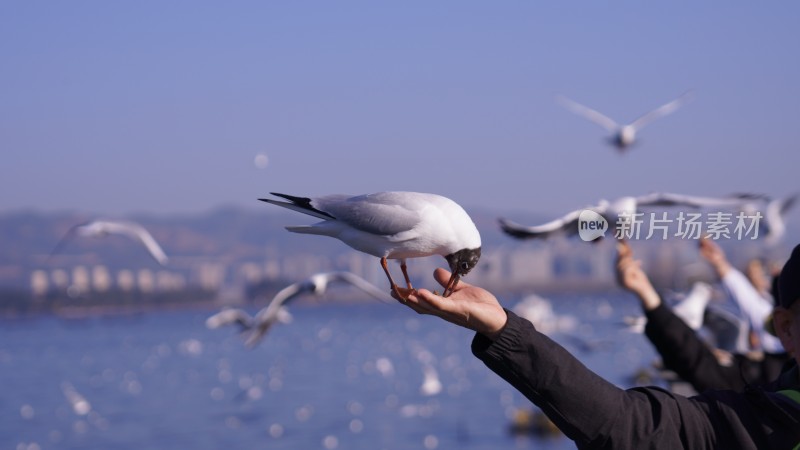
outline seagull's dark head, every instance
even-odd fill
[[[461,276],[468,274],[477,264],[481,255],[481,248],[480,247],[473,249],[463,249],[451,254],[445,256],[452,273]]]

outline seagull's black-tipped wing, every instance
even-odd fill
[[[541,225],[535,226],[525,226],[503,218],[498,219],[502,230],[507,234],[518,239],[523,239],[546,238],[553,234],[562,233],[568,235],[573,235],[578,233],[578,221],[581,210],[577,210],[567,214],[563,217]]]
[[[59,240],[54,247],[50,253],[47,259],[49,261],[57,254],[61,252],[69,241],[73,239],[76,234],[77,229],[82,226],[86,225],[86,223],[82,223],[77,225],[72,226]]]
[[[271,199],[260,198],[259,200],[309,215],[325,220],[336,219],[333,215],[319,209],[315,208],[312,204],[313,199],[305,197],[298,197],[279,193],[271,192],[271,194],[288,200],[290,202],[284,202]]]

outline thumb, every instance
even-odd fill
[[[443,288],[447,286],[451,276],[451,272],[443,268],[437,268],[434,272],[434,277],[436,280]],[[464,282],[462,277],[458,283],[456,289],[463,287],[472,286],[469,284]]]
[[[451,276],[451,272],[445,269],[441,268],[437,268],[433,274],[435,279],[442,287],[446,287],[447,284]]]

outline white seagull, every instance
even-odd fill
[[[311,294],[319,296],[325,293],[330,283],[347,283],[365,292],[373,297],[386,302],[393,302],[391,295],[354,274],[349,272],[340,271],[315,274],[305,280],[289,285],[278,292],[266,307],[260,310],[254,317],[250,317],[246,312],[239,310],[224,310],[208,318],[205,324],[210,328],[216,328],[223,325],[237,324],[241,327],[243,332],[250,332],[245,342],[248,347],[252,347],[259,343],[272,326],[277,322],[285,322],[287,313],[285,306],[299,296],[306,294]]]
[[[226,308],[207,318],[205,323],[207,328],[212,329],[216,329],[225,326],[235,324],[239,326],[242,331],[252,328],[254,321],[253,317],[243,310],[235,308]]]
[[[572,211],[562,217],[538,226],[525,226],[503,218],[499,219],[500,226],[505,233],[513,237],[520,239],[547,238],[553,235],[560,234],[573,235],[578,234],[578,223],[581,212],[588,209],[593,211],[602,216],[610,225],[628,223],[636,216],[639,207],[663,207],[682,206],[694,208],[713,207],[732,207],[744,205],[749,199],[755,197],[748,195],[743,197],[737,196],[717,198],[693,196],[668,193],[654,193],[636,197],[628,196],[619,198],[613,201],[601,200],[596,205]]]
[[[601,126],[613,134],[607,139],[613,145],[622,153],[628,149],[636,141],[636,133],[648,124],[657,119],[672,113],[691,99],[692,91],[688,91],[677,98],[641,116],[629,124],[620,124],[601,113],[567,98],[563,96],[558,96],[557,101],[563,106],[572,112],[581,116]]]
[[[682,299],[672,307],[674,313],[679,317],[692,329],[697,330],[703,326],[705,313],[713,292],[711,285],[702,281],[698,281],[693,284],[689,293]]]
[[[401,298],[406,297],[401,290],[407,292],[413,289],[406,269],[406,259],[429,256],[439,254],[447,260],[452,275],[442,295],[447,297],[456,286],[460,277],[469,273],[479,260],[481,252],[481,240],[480,235],[472,220],[460,205],[445,197],[434,194],[407,192],[380,192],[360,196],[334,195],[312,198],[271,193],[290,201],[286,202],[269,199],[260,200],[319,218],[321,222],[307,226],[291,226],[286,229],[292,232],[334,237],[357,250],[380,258],[381,265],[395,294]],[[387,265],[387,259],[399,259],[408,290],[398,288],[392,278]]]
[[[256,324],[255,318],[242,309],[234,308],[226,308],[207,318],[205,323],[207,328],[212,329],[220,328],[224,326],[235,325],[239,326],[241,332],[244,333],[253,328]],[[285,324],[290,323],[293,319],[287,308],[280,308],[277,313],[277,317],[276,321]]]
[[[151,255],[159,264],[164,265],[168,264],[168,257],[160,246],[150,233],[142,226],[137,223],[126,221],[96,220],[86,223],[77,225],[71,228],[59,242],[51,253],[51,257],[60,251],[67,242],[75,236],[86,237],[103,237],[113,234],[123,235],[139,242],[145,246]]]
[[[752,216],[759,212],[763,213],[758,223],[759,235],[764,237],[764,241],[767,246],[774,246],[782,239],[786,231],[786,221],[785,217],[788,211],[793,207],[797,200],[798,194],[796,193],[783,199],[776,199],[761,195],[753,195],[745,194],[738,196],[743,199],[762,200],[761,204],[754,202],[745,203],[741,209],[747,214]]]
[[[693,284],[690,291],[681,298],[681,296],[675,296],[680,299],[672,306],[673,312],[691,328],[698,331],[705,323],[707,315],[708,306],[712,296],[713,288],[707,283],[699,281]],[[623,321],[628,327],[628,331],[640,334],[644,332],[647,320],[645,316],[624,316]]]
[[[786,231],[786,224],[785,217],[787,212],[793,207],[799,194],[795,194],[791,196],[783,199],[773,199],[769,201],[765,209],[765,221],[762,225],[766,232],[765,241],[768,245],[776,245],[782,238]]]

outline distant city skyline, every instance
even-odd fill
[[[528,211],[556,215],[608,198],[662,191],[711,196],[753,191],[781,198],[800,190],[797,180],[800,104],[800,59],[794,57],[800,37],[800,5],[794,2],[758,3],[580,4],[447,2],[387,4],[357,2],[326,4],[113,3],[91,2],[41,4],[18,2],[0,4],[0,90],[0,127],[4,160],[0,168],[0,212],[24,209],[84,211],[109,216],[200,212],[226,205],[260,208],[257,199],[272,191],[313,196],[334,193],[358,194],[386,190],[412,190],[447,195],[467,208]],[[690,89],[694,90],[694,101],[642,130],[631,150],[621,156],[605,142],[608,132],[560,107],[555,100],[560,93],[624,123]],[[797,230],[800,212],[792,211],[789,227]]]

